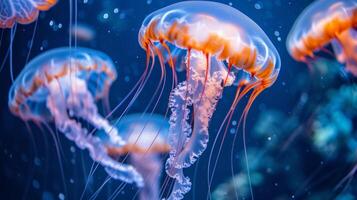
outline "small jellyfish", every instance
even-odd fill
[[[146,17],[140,30],[138,39],[141,46],[146,52],[147,60],[145,73],[150,70],[157,55],[164,76],[164,66],[167,62],[172,70],[174,84],[178,81],[175,70],[181,63],[177,62],[184,61],[186,68],[186,79],[174,87],[169,98],[169,106],[171,110],[169,135],[170,155],[166,163],[166,171],[169,176],[175,179],[175,183],[168,199],[182,199],[192,186],[189,177],[184,176],[183,169],[191,166],[201,155],[207,147],[209,123],[218,102],[222,97],[223,88],[231,85],[235,82],[237,89],[234,101],[224,122],[230,121],[236,106],[242,97],[251,92],[248,102],[241,116],[244,124],[249,110],[253,102],[261,92],[272,85],[277,78],[280,68],[280,58],[274,46],[261,28],[250,19],[239,11],[229,6],[220,3],[201,1],[190,1],[178,3],[158,10]],[[150,57],[153,61],[150,66]]]
[[[13,44],[15,36],[16,30],[16,23],[23,24],[29,24],[37,20],[40,11],[46,11],[48,10],[57,3],[57,0],[0,0],[0,29],[10,29],[10,39],[9,37],[10,44],[8,49],[5,55],[1,60],[0,71],[1,72],[5,64],[8,57],[9,57],[10,72],[11,80],[14,81],[13,68]],[[30,51],[33,43],[33,37],[30,44]],[[37,24],[36,23],[34,30],[35,32]]]
[[[10,89],[8,101],[8,105],[12,113],[25,121],[32,121],[39,124],[54,121],[56,128],[77,145],[80,149],[87,149],[92,159],[102,165],[111,177],[122,180],[129,183],[135,182],[138,186],[142,186],[143,182],[141,175],[131,166],[122,164],[111,158],[98,137],[93,136],[82,122],[86,122],[96,128],[105,132],[116,145],[124,145],[125,143],[117,133],[117,129],[111,125],[108,121],[99,114],[95,102],[97,100],[105,98],[108,94],[110,86],[117,76],[115,66],[109,57],[103,53],[94,50],[83,48],[58,48],[46,52],[40,55],[27,64],[15,81]]]
[[[354,0],[321,0],[313,3],[307,8],[303,12],[296,21],[287,38],[287,48],[290,54],[295,60],[308,63],[309,58],[315,58],[318,51],[327,51],[325,47],[331,43],[335,55],[338,61],[346,65],[346,70],[357,76],[357,33],[355,29],[357,28],[357,2]]]
[[[11,28],[13,27],[15,23],[26,24],[32,23],[33,22],[38,18],[39,12],[40,11],[46,11],[48,10],[57,3],[57,0],[2,0],[0,4],[0,28]]]
[[[72,25],[71,31],[71,35],[80,40],[85,41],[89,41],[93,40],[96,34],[95,30],[91,27],[85,24],[80,23],[76,23],[78,24]]]
[[[127,143],[122,146],[118,146],[112,143],[106,135],[102,134],[104,132],[99,132],[102,139],[107,138],[106,148],[109,155],[113,157],[118,157],[130,154],[130,163],[139,173],[143,175],[144,183],[144,187],[140,189],[140,200],[159,200],[159,189],[160,177],[162,170],[162,165],[163,163],[160,154],[165,154],[169,152],[170,148],[168,143],[169,121],[162,116],[153,114],[132,114],[124,117],[118,122],[116,126],[120,134]]]

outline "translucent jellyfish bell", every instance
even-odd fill
[[[0,7],[0,28],[11,28],[13,27],[15,23],[26,24],[32,23],[33,22],[38,18],[39,12],[40,11],[46,11],[48,10],[57,3],[57,0],[1,0]]]
[[[272,43],[261,28],[250,19],[239,11],[229,6],[219,3],[203,1],[189,1],[179,3],[157,10],[146,17],[139,32],[138,41],[147,54],[147,68],[149,68],[150,56],[153,62],[157,55],[162,69],[167,61],[173,71],[174,84],[177,80],[174,70],[184,62],[186,69],[186,80],[180,83],[172,90],[168,104],[171,109],[169,139],[169,143],[172,148],[166,164],[166,174],[177,180],[168,199],[182,199],[191,187],[190,178],[183,176],[183,169],[191,166],[201,155],[207,147],[209,122],[215,110],[218,100],[222,98],[223,87],[237,84],[237,92],[231,108],[227,116],[231,116],[237,104],[244,95],[251,92],[248,102],[242,114],[241,119],[245,120],[252,103],[259,94],[274,83],[278,76],[280,68],[280,58],[277,51]],[[193,126],[188,120],[193,118]],[[227,117],[224,122],[229,121],[231,117]],[[189,117],[193,109],[194,115]],[[233,68],[236,74],[231,73]]]
[[[114,178],[122,180],[130,183],[133,182],[140,186],[143,184],[141,177],[132,166],[125,165],[117,162],[109,156],[105,148],[102,144],[99,138],[89,134],[89,130],[74,118],[79,118],[87,122],[96,128],[105,132],[116,145],[124,145],[125,143],[119,135],[117,129],[98,113],[95,100],[105,98],[108,94],[110,86],[117,76],[115,67],[112,61],[108,56],[101,52],[84,48],[58,48],[46,52],[37,57],[27,64],[15,81],[11,87],[8,102],[9,107],[12,113],[25,121],[32,121],[40,123],[45,123],[54,121],[56,128],[76,144],[79,148],[88,150],[92,159],[104,166],[108,174]]]
[[[357,2],[354,0],[321,0],[313,2],[309,7],[308,6],[296,21],[287,38],[287,48],[291,56],[298,61],[307,62],[309,58],[314,58],[316,52],[323,50],[328,44],[332,45],[335,54],[338,61],[346,65],[346,70],[351,72],[355,76],[357,76],[357,33],[355,29],[357,28]]]
[[[122,146],[118,146],[112,143],[108,137],[102,132],[97,133],[101,140],[105,141],[108,154],[113,157],[124,156],[128,154],[130,155],[130,164],[132,164],[139,173],[143,175],[144,183],[144,187],[140,189],[140,200],[155,200],[159,199],[159,189],[160,177],[162,170],[162,160],[159,155],[170,151],[170,147],[168,141],[169,124],[167,119],[162,116],[153,114],[132,114],[124,117],[120,120],[116,126],[120,134],[127,143]]]

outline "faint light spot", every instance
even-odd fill
[[[117,9],[116,7],[113,11],[114,13],[118,13],[119,11],[118,7]]]
[[[262,2],[258,1],[260,2],[255,3],[254,8],[255,6],[255,9],[259,10],[263,8],[263,6]]]
[[[150,5],[152,2],[152,0],[147,0],[147,4]]]
[[[126,16],[127,15],[123,12],[121,13],[120,13],[119,17],[120,19],[124,19]]]
[[[40,159],[36,157],[34,160],[34,164],[37,166],[40,166],[41,164],[41,160]]]
[[[234,134],[235,133],[235,129],[233,128],[231,128],[230,131],[231,134]]]
[[[64,194],[63,193],[59,193],[58,197],[60,200],[64,200],[65,198]]]
[[[38,181],[34,179],[32,182],[32,186],[36,189],[39,189],[40,187],[40,185]]]

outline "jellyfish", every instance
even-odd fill
[[[202,154],[206,149],[209,137],[209,124],[218,102],[222,97],[223,88],[235,84],[237,88],[234,100],[225,120],[230,120],[237,104],[246,94],[250,93],[247,104],[240,117],[244,123],[249,110],[253,102],[260,93],[274,83],[277,78],[280,68],[280,58],[276,49],[262,29],[249,18],[239,11],[229,6],[220,3],[201,1],[188,1],[174,4],[156,11],[146,17],[139,32],[138,40],[142,48],[146,51],[147,59],[146,68],[151,68],[149,62],[153,63],[157,55],[162,70],[167,62],[173,74],[173,82],[176,83],[178,78],[175,73],[175,68],[183,61],[186,67],[186,79],[174,86],[169,96],[169,107],[171,111],[169,134],[168,138],[171,149],[165,167],[167,174],[175,180],[173,188],[168,199],[182,199],[190,190],[192,184],[189,177],[184,176],[183,169],[191,166]]]
[[[158,200],[160,189],[159,190],[160,177],[162,170],[163,161],[160,155],[169,153],[170,147],[168,143],[169,122],[163,116],[156,114],[131,114],[122,118],[116,125],[118,132],[127,143],[122,146],[112,143],[108,137],[102,131],[97,135],[105,141],[108,154],[114,158],[130,154],[130,163],[139,173],[143,175],[144,187],[140,189],[140,200]]]
[[[71,29],[71,35],[80,40],[85,41],[92,41],[95,37],[96,33],[94,29],[86,24],[79,23],[74,25],[73,25]]]
[[[2,0],[1,4],[0,5],[0,28],[11,28],[13,27],[15,23],[26,24],[28,24],[34,22],[37,18],[39,14],[39,11],[46,11],[48,10],[57,3],[57,0]]]
[[[356,51],[357,47],[357,33],[355,29],[357,28],[357,2],[353,0],[321,0],[313,3],[299,16],[289,34],[287,40],[287,48],[290,54],[295,60],[308,63],[310,58],[315,58],[318,51],[326,51],[326,46],[331,44],[334,52],[334,54],[338,61],[346,65],[346,70],[357,76],[357,55]]]
[[[129,183],[135,183],[139,186],[142,186],[143,182],[141,175],[131,166],[122,164],[111,158],[99,138],[93,135],[81,122],[86,122],[96,128],[105,132],[116,145],[125,145],[124,140],[117,134],[118,130],[114,127],[103,117],[98,112],[95,102],[97,100],[105,98],[108,94],[110,86],[117,76],[115,66],[109,57],[101,52],[84,48],[64,48],[49,50],[35,58],[24,68],[11,87],[9,92],[8,105],[11,112],[20,118],[25,121],[32,121],[39,124],[44,123],[54,122],[56,128],[70,140],[74,142],[79,148],[88,150],[91,158],[102,165],[107,173],[115,179],[119,179]]]
[[[6,62],[8,57],[9,57],[10,72],[11,80],[14,81],[13,68],[13,44],[16,32],[16,23],[23,24],[29,24],[37,20],[40,11],[46,11],[48,10],[57,3],[57,0],[1,0],[0,5],[0,29],[10,29],[10,37],[9,39],[10,43],[5,55],[1,61],[0,72],[1,72]],[[35,23],[32,39],[30,45],[29,52],[27,57],[29,57],[33,42],[37,25],[37,23]]]

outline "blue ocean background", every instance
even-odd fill
[[[324,145],[316,145],[317,139],[312,136],[314,124],[311,120],[318,121],[323,113],[337,112],[340,101],[330,99],[337,97],[350,99],[357,98],[349,93],[337,92],[341,87],[355,85],[356,80],[342,71],[343,67],[336,63],[332,57],[317,64],[323,67],[324,75],[311,73],[305,64],[294,61],[286,51],[285,40],[295,20],[311,0],[224,0],[218,2],[232,6],[247,15],[262,28],[280,53],[282,64],[278,79],[273,86],[262,93],[253,104],[247,120],[247,146],[248,154],[252,160],[251,170],[258,184],[253,184],[255,199],[282,199],[331,199],[350,200],[357,199],[356,180],[352,179],[346,187],[335,187],[353,167],[357,157],[356,152],[348,150],[356,146],[345,141],[356,141],[356,122],[357,110],[344,109],[340,112],[355,118],[336,117],[335,124],[328,121],[331,130],[337,130],[339,125],[347,124],[342,138],[329,134],[334,151],[320,152]],[[89,199],[102,184],[107,176],[103,169],[99,167],[93,177],[88,180],[88,174],[93,163],[86,151],[82,151],[58,132],[61,149],[61,157],[66,187],[64,187],[54,140],[44,126],[40,127],[32,123],[25,123],[10,113],[7,104],[8,92],[11,85],[9,62],[7,60],[0,74],[1,79],[0,112],[0,199],[80,199],[87,181],[89,183],[83,195],[83,199]],[[69,34],[70,22],[70,1],[61,0],[48,11],[40,13],[29,57],[30,59],[50,49],[71,45],[92,48],[104,52],[112,58],[119,74],[109,93],[111,107],[117,105],[132,88],[144,70],[146,57],[137,40],[141,24],[147,15],[156,10],[179,1],[167,0],[134,0],[130,1],[116,0],[77,0],[77,22],[91,28],[95,33],[94,39],[89,41],[76,40]],[[207,175],[207,166],[214,137],[234,98],[235,87],[226,88],[210,123],[210,142],[206,151],[197,163],[187,170],[193,182],[193,188],[184,199],[206,199],[208,190]],[[25,66],[35,28],[35,23],[27,25],[18,25],[13,45],[13,71],[15,78]],[[213,193],[232,177],[230,169],[230,153],[234,134],[228,134],[221,152],[211,188]],[[140,113],[144,111],[160,78],[159,68],[156,67],[145,88],[128,113]],[[235,150],[233,165],[236,173],[246,173],[244,162],[242,139],[240,130]],[[123,183],[115,180],[110,180],[95,199],[108,199],[116,188]],[[172,77],[168,76],[169,81],[155,113],[165,114]],[[9,47],[10,30],[1,30],[0,63]],[[126,185],[116,199],[132,199],[138,189],[132,185]],[[238,105],[235,121],[239,120],[240,113],[247,99]],[[125,106],[117,111],[111,119],[118,117],[124,110]],[[99,102],[98,106],[102,114],[106,112]],[[217,159],[217,147],[212,156]],[[226,192],[227,199],[235,199]],[[243,199],[251,199],[249,192]],[[356,95],[356,86],[351,92]],[[297,131],[295,138],[289,137]],[[285,146],[290,138],[292,142]],[[163,171],[162,180],[166,176]],[[329,101],[333,108],[328,107]],[[164,197],[169,192],[165,190]]]

